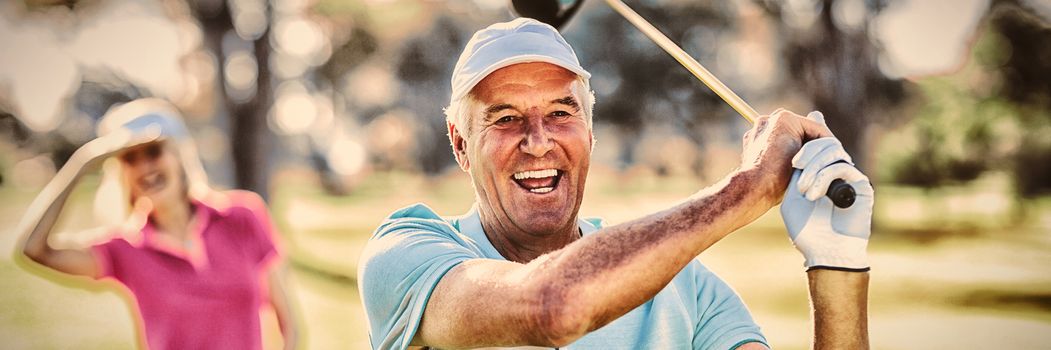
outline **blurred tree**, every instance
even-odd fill
[[[841,0],[821,0],[812,2],[814,7],[793,7],[792,4],[769,0],[755,0],[779,24],[784,57],[790,77],[782,82],[785,89],[801,89],[812,101],[815,109],[823,112],[833,133],[840,139],[859,167],[868,167],[867,153],[863,143],[865,132],[870,125],[881,120],[882,113],[904,101],[904,87],[901,81],[886,77],[878,67],[879,50],[869,30],[871,21],[888,4],[886,0],[847,1]]]
[[[80,66],[74,72],[51,73],[70,78],[75,85],[58,99],[27,102],[23,100],[18,102],[5,100],[11,95],[0,97],[0,134],[10,135],[3,139],[21,150],[26,150],[34,154],[44,154],[58,167],[63,166],[77,149],[95,136],[95,125],[112,106],[140,98],[154,95],[147,86],[131,82],[128,75],[105,62],[89,64],[78,62]],[[68,0],[62,1],[35,0],[25,2],[26,10],[41,13],[63,14],[67,19],[76,18],[90,24],[96,15],[107,10],[107,3],[101,2]],[[27,103],[54,104],[58,106],[58,124],[46,131],[34,130],[26,125],[35,117],[25,114]],[[70,22],[68,27],[62,27],[70,38],[77,38],[91,25],[75,26]],[[40,21],[40,26],[49,26],[54,19],[45,15],[36,19],[29,16],[18,19]],[[75,54],[55,50],[52,55],[62,55],[71,62],[76,62]],[[40,45],[53,47],[70,43],[49,42]],[[59,91],[59,86],[47,85],[47,89]],[[59,67],[48,66],[44,69],[62,71]],[[52,80],[43,79],[44,84],[54,83]],[[16,153],[6,156],[23,157]],[[22,13],[15,18],[28,15]],[[15,51],[21,48],[12,47]]]
[[[268,1],[259,0],[256,5],[262,6],[263,27],[252,40],[243,42],[250,47],[251,57],[254,58],[256,70],[255,84],[248,98],[234,99],[228,92],[225,72],[227,60],[232,53],[231,40],[241,40],[234,25],[231,4],[225,0],[193,0],[188,2],[194,15],[202,26],[205,46],[215,57],[218,70],[216,75],[217,85],[214,91],[222,96],[223,107],[229,116],[230,128],[231,155],[234,162],[235,187],[253,191],[268,199],[268,189],[270,174],[269,163],[269,145],[274,138],[268,126],[267,117],[272,101],[272,89],[269,57],[271,53],[270,38],[270,7]]]
[[[925,103],[914,113],[915,117],[884,138],[879,153],[880,175],[895,183],[931,188],[947,184],[974,180],[996,163],[997,159],[1009,156],[1004,147],[997,146],[997,140],[1014,138],[997,131],[997,122],[1004,122],[1003,115],[1011,112],[1008,106],[997,96],[977,96],[967,81],[987,79],[983,74],[972,67],[961,73],[950,76],[924,79],[917,83]]]
[[[1028,3],[1012,0],[1000,0],[994,2],[990,20],[991,30],[1004,40],[1002,65],[996,67],[999,73],[1003,95],[1019,106],[1016,115],[1022,130],[1028,130],[1022,135],[1012,171],[1018,193],[1025,197],[1051,193],[1051,139],[1047,136],[1051,129],[1051,45],[1047,45],[1051,37],[1051,19],[1038,16]]]
[[[342,44],[336,46],[330,58],[317,69],[319,78],[327,86],[334,103],[343,103],[342,108],[348,109],[345,99],[339,98],[340,94],[348,96],[356,91],[345,91],[347,84],[341,84],[343,78],[376,53],[379,45],[377,38],[362,23],[366,21],[351,14],[339,13],[327,13],[327,18],[333,22],[339,28]],[[334,195],[346,195],[350,193],[350,189],[342,174],[332,166],[331,155],[327,155],[322,149],[321,142],[315,134],[311,134],[309,161],[312,166],[319,175],[322,187],[327,193]],[[339,130],[329,130],[329,136]]]
[[[451,92],[449,80],[452,75],[452,71],[469,33],[452,18],[443,14],[436,19],[429,30],[405,43],[396,66],[396,74],[402,84],[401,103],[415,114],[418,122],[412,130],[416,144],[415,158],[421,170],[428,175],[437,174],[455,163],[445,132],[446,128],[443,108],[448,105]]]
[[[591,82],[598,99],[594,115],[597,123],[607,123],[615,127],[621,141],[618,159],[622,167],[636,162],[637,145],[648,124],[670,124],[699,147],[704,142],[699,129],[711,121],[728,121],[735,112],[659,47],[618,14],[601,4],[601,8],[582,11],[578,24],[572,22],[564,30],[568,40],[573,44],[586,67],[590,67],[593,75]],[[718,46],[715,42],[722,33],[735,30],[733,5],[728,2],[707,1],[695,2],[679,2],[666,3],[640,2],[631,5],[633,9],[656,26],[673,41],[690,43],[683,46],[692,56],[710,66],[714,59]]]
[[[22,124],[13,114],[8,111],[4,105],[0,102],[0,139],[13,143],[17,147],[21,148],[30,141],[31,131]],[[7,158],[10,156],[0,157],[0,185],[5,185],[5,180],[4,175],[8,174],[12,166],[13,159]]]
[[[361,21],[352,21],[348,28],[341,28],[341,30],[345,30],[350,33],[343,35],[347,38],[343,43],[334,49],[331,58],[318,69],[322,77],[326,79],[332,86],[339,86],[338,82],[348,73],[352,71],[360,64],[373,55],[378,49],[378,43],[376,37],[368,29],[360,24]]]
[[[867,165],[864,132],[870,124],[880,121],[879,115],[904,101],[905,92],[901,81],[887,78],[878,68],[879,47],[871,37],[867,25],[885,5],[883,1],[865,1],[845,19],[835,0],[813,1],[814,8],[801,9],[812,21],[801,26],[795,17],[800,10],[778,1],[756,0],[758,4],[773,22],[780,37],[766,44],[780,43],[787,79],[774,79],[774,90],[799,91],[830,119],[830,126],[860,166]],[[702,128],[737,118],[732,110],[715,95],[618,15],[609,11],[601,11],[602,15],[590,19],[585,16],[585,25],[592,27],[577,36],[570,25],[567,35],[594,69],[593,86],[601,99],[595,110],[601,121],[612,123],[625,141],[620,152],[622,165],[634,163],[635,142],[648,123],[669,123],[699,146],[703,146]],[[706,1],[657,3],[648,2],[633,4],[633,8],[720,76],[747,99],[766,92],[729,67],[719,67],[722,50],[734,50],[740,39],[735,37],[742,26],[750,26],[756,23],[742,23],[741,11],[731,2]],[[596,32],[603,33],[606,40],[594,40]],[[743,62],[745,57],[732,58]],[[749,54],[742,50],[738,55]]]
[[[887,179],[899,183],[931,188],[950,183],[961,183],[973,180],[990,170],[1004,171],[1010,174],[1015,184],[1016,194],[1022,197],[1030,197],[1051,192],[1051,140],[1045,136],[1051,132],[1051,85],[1047,78],[1051,73],[1051,46],[1037,44],[1051,36],[1048,20],[1036,16],[1026,4],[1016,1],[998,1],[993,3],[985,17],[969,58],[962,70],[946,76],[921,79],[917,82],[925,102],[913,119],[887,137],[881,150],[881,160]]]

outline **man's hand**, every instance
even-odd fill
[[[753,128],[744,134],[741,170],[757,169],[762,178],[756,182],[759,190],[763,192],[770,201],[766,208],[780,202],[787,186],[792,172],[791,159],[800,149],[803,144],[814,139],[833,136],[831,132],[824,123],[804,117],[783,109],[779,109],[767,116],[763,116],[756,120]]]
[[[867,312],[868,264],[866,250],[870,232],[873,201],[873,189],[867,178],[851,164],[851,159],[835,137],[824,137],[807,142],[792,159],[793,173],[781,206],[781,212],[793,243],[806,259],[814,326],[814,349],[868,349]],[[834,179],[842,179],[855,188],[857,200],[847,209],[835,207],[825,193]],[[807,118],[824,126],[823,117],[820,112],[811,112]]]
[[[865,270],[869,268],[866,251],[871,225],[873,201],[873,189],[867,177],[852,165],[851,159],[838,140],[833,137],[824,137],[806,143],[791,161],[794,170],[781,206],[781,212],[788,232],[793,243],[806,259],[805,266],[809,268],[818,267],[852,270]],[[848,208],[837,208],[825,194],[831,182],[836,179],[842,179],[855,188],[857,201]],[[820,112],[813,112],[807,117],[824,125],[823,117]]]

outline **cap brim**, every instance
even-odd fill
[[[502,68],[521,63],[540,62],[554,64],[570,71],[586,79],[590,79],[590,74],[579,66],[573,63],[550,56],[531,54],[519,55],[506,58],[489,65],[483,70],[473,75],[471,79],[466,82],[465,87],[461,89],[453,96],[453,100],[457,100],[465,96],[480,82],[486,77],[497,70]]]

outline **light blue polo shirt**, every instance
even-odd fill
[[[490,242],[483,231],[476,208],[457,218],[443,218],[424,204],[415,204],[395,212],[382,223],[367,244],[362,254],[357,274],[360,294],[366,311],[371,344],[374,349],[406,349],[418,328],[431,293],[443,275],[458,264],[470,259],[486,259],[505,260]],[[676,275],[671,282],[652,299],[603,327],[580,338],[564,349],[731,349],[748,342],[767,343],[742,301],[730,287],[695,259]],[[595,234],[601,227],[601,220],[579,220],[582,235]]]

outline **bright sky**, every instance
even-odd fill
[[[918,76],[944,73],[960,66],[968,56],[970,40],[981,17],[989,6],[988,0],[900,0],[894,2],[878,17],[874,33],[884,45],[890,66],[883,73],[899,76]]]
[[[34,14],[29,20],[0,14],[0,62],[0,86],[6,87],[18,116],[30,128],[39,132],[51,131],[62,121],[65,98],[72,95],[79,86],[82,74],[88,69],[98,68],[111,70],[133,83],[147,88],[155,94],[169,97],[181,90],[182,82],[178,60],[186,48],[185,38],[180,39],[178,28],[149,2],[127,1],[105,1],[94,17],[83,19],[68,27],[61,24],[72,18],[68,11],[58,7],[49,15]]]
[[[60,122],[58,115],[61,99],[70,94],[79,83],[80,76],[75,63],[68,54],[55,44],[58,40],[53,32],[41,26],[27,24],[17,25],[0,15],[0,47],[4,48],[0,53],[0,82],[10,94],[11,101],[24,117],[21,118],[28,127],[37,131],[46,131],[54,128]]]
[[[181,88],[181,74],[178,61],[185,52],[181,46],[178,29],[171,21],[154,9],[145,7],[144,2],[129,2],[127,3],[112,3],[98,16],[82,22],[76,37],[70,43],[64,43],[69,54],[82,66],[92,66],[115,70],[133,82],[146,87],[157,94],[168,96]]]

